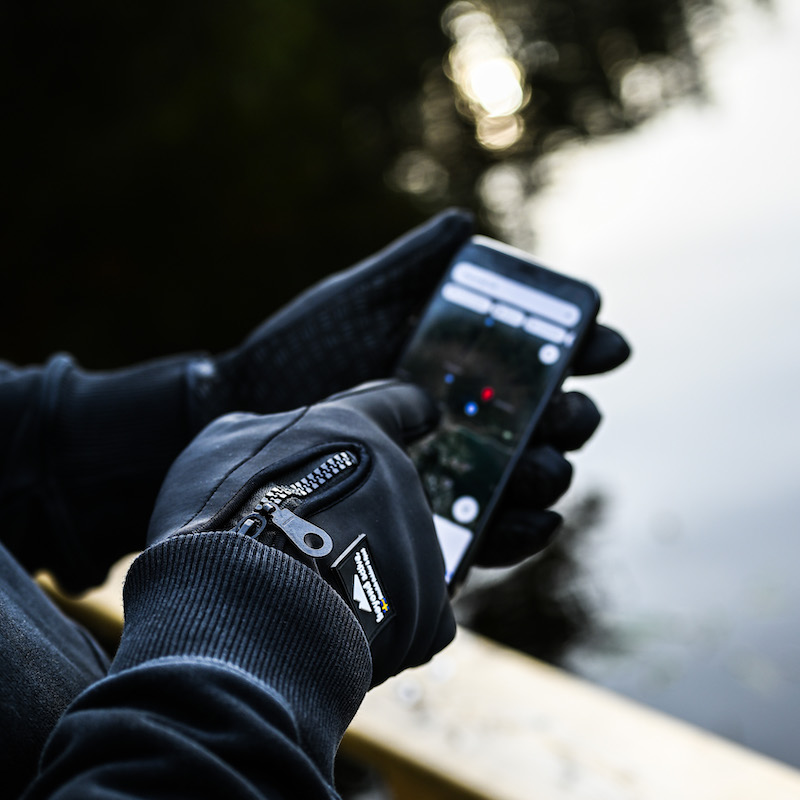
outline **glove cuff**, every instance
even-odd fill
[[[65,587],[73,591],[103,580],[110,563],[125,554],[143,548],[148,521],[159,487],[172,461],[188,443],[194,430],[186,374],[197,357],[183,356],[159,360],[119,370],[99,372],[84,371],[69,357],[61,354],[52,359],[43,371],[39,424],[40,461],[37,491],[41,494],[39,520],[30,520],[28,537],[42,534],[41,515],[48,519],[48,528],[59,532],[47,549],[53,549],[42,566],[52,569]]]
[[[126,623],[122,640],[111,670],[111,674],[162,658],[213,659],[243,669],[279,693],[293,713],[304,745],[328,775],[332,769],[331,757],[369,687],[372,669],[368,644],[354,616],[338,595],[318,576],[292,558],[247,537],[229,533],[201,533],[175,536],[147,549],[132,565],[124,589]]]

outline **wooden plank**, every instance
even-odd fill
[[[357,754],[371,755],[375,764],[386,757],[406,761],[418,773],[449,781],[451,791],[464,790],[463,797],[484,797],[499,800],[634,800],[739,800],[761,797],[777,800],[800,800],[800,772],[694,727],[645,707],[460,629],[456,642],[424,667],[404,673],[370,693],[350,729],[343,747]]]
[[[107,652],[113,653],[118,645],[123,625],[123,611],[122,592],[125,576],[138,552],[126,556],[113,565],[104,583],[79,595],[68,595],[63,592],[49,573],[43,571],[36,574],[35,580],[66,614],[90,630]]]

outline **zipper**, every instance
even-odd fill
[[[257,538],[270,525],[283,532],[302,553],[313,558],[321,558],[329,554],[333,547],[333,540],[326,531],[302,518],[283,505],[288,500],[298,500],[312,496],[338,476],[357,466],[358,460],[352,452],[342,450],[332,455],[299,480],[287,485],[274,485],[267,489],[250,513],[239,524],[237,532]]]

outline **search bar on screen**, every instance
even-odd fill
[[[493,299],[509,303],[527,312],[535,314],[571,328],[580,321],[581,312],[578,306],[470,263],[464,262],[455,265],[451,276],[454,281],[463,286],[480,292]]]

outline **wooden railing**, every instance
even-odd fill
[[[342,745],[343,752],[376,767],[398,800],[697,800],[800,800],[800,771],[633,702],[460,629],[455,642],[425,667],[407,671],[369,693]],[[99,633],[107,641],[118,638],[122,624],[121,585],[128,561],[117,564],[105,586],[77,600],[64,598],[45,575],[39,579],[68,612]]]

